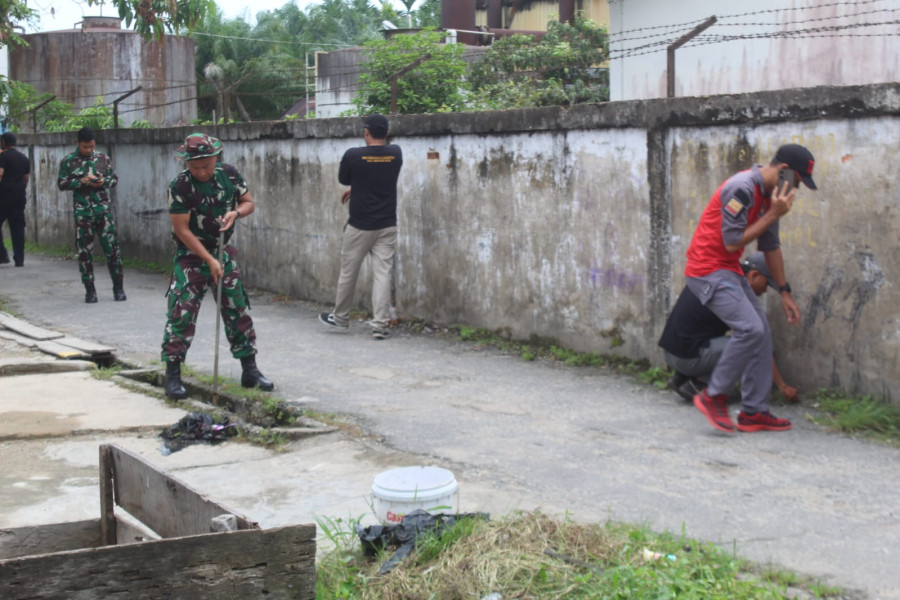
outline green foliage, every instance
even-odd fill
[[[25,0],[3,0],[0,10],[0,48],[6,45],[15,46],[20,46],[27,45],[25,41],[21,38],[16,28],[21,26],[25,23],[31,23],[37,19],[37,12],[33,9],[29,8]]]
[[[857,434],[895,445],[900,444],[900,407],[885,400],[876,399],[869,395],[847,395],[839,390],[820,390],[817,394],[816,399],[819,406],[825,414],[814,418],[814,421],[840,431]]]
[[[538,42],[532,36],[516,35],[497,40],[469,70],[468,79],[472,88],[471,107],[489,110],[606,101],[608,97],[608,71],[601,66],[608,60],[608,41],[605,29],[591,20],[578,15],[573,24],[550,21],[546,35]]]
[[[360,88],[354,100],[357,112],[362,115],[377,112],[388,114],[392,112],[391,77],[402,72],[398,79],[397,112],[406,114],[417,113],[451,112],[462,110],[465,104],[463,89],[466,66],[462,58],[464,47],[458,44],[441,44],[445,33],[426,29],[414,34],[393,36],[387,39],[376,39],[367,43],[364,49],[365,62],[359,80]]]
[[[127,27],[134,26],[134,30],[146,38],[153,37],[160,40],[167,33],[174,34],[185,30],[191,31],[206,14],[216,9],[215,0],[85,0],[89,6],[112,4],[118,11],[119,18],[124,19]]]
[[[638,374],[638,378],[643,382],[654,386],[660,389],[666,388],[668,379],[670,374],[667,370],[659,367],[652,367]]]
[[[49,132],[73,131],[85,127],[90,127],[96,130],[109,129],[113,128],[113,112],[111,108],[103,103],[103,96],[96,98],[94,105],[82,109],[76,114],[64,118],[45,121],[44,129]]]
[[[377,574],[392,547],[371,558],[365,556],[354,533],[359,521],[317,519],[317,525],[332,545],[317,562],[317,598],[350,598],[362,600],[389,598],[487,597],[489,591],[505,598],[564,598],[571,600],[658,598],[726,598],[740,600],[778,599],[787,597],[786,585],[824,597],[840,596],[842,590],[826,589],[810,579],[781,572],[776,576],[736,556],[735,550],[726,551],[708,543],[667,532],[655,533],[642,526],[623,524],[579,524],[566,520],[554,520],[538,513],[504,515],[495,520],[463,519],[439,536],[427,535],[416,544],[415,553],[384,577]]]
[[[32,85],[15,81],[8,81],[3,90],[2,104],[6,115],[6,124],[10,129],[19,130],[26,126],[30,126],[34,117],[39,131],[46,128],[47,123],[57,123],[71,118],[75,111],[73,106],[55,99],[46,104],[34,115],[30,111],[51,97],[51,93],[38,93]]]
[[[91,374],[93,378],[104,381],[109,381],[122,370],[122,365],[112,365],[114,366],[103,368],[97,368],[91,371]]]

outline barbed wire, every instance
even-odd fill
[[[836,1],[814,4],[798,7],[791,7],[772,9],[763,9],[756,11],[752,11],[727,15],[716,15],[719,21],[726,19],[767,14],[775,14],[783,12],[828,8],[840,6],[851,6],[855,7],[865,5],[874,4],[888,0],[840,0]],[[644,31],[666,28],[678,27],[684,29],[696,25],[705,21],[707,17],[680,23],[645,27],[622,31],[610,34],[610,41],[622,41],[613,39],[617,36]]]
[[[900,10],[896,8],[879,8],[851,13],[785,21],[764,22],[756,21],[725,23],[721,20],[827,7],[872,5],[886,0],[862,0],[858,2],[828,2],[808,6],[754,11],[719,17],[716,27],[740,28],[820,24],[812,27],[734,34],[705,32],[688,41],[683,48],[688,48],[746,40],[774,39],[783,38],[794,40],[810,38],[864,38],[897,37],[900,31],[861,33],[850,30],[899,25],[900,20],[867,21],[832,25],[821,24],[838,19],[869,17],[873,15],[896,15]],[[240,81],[241,85],[226,94],[233,97],[253,98],[293,96],[302,101],[304,94],[316,93],[319,107],[343,105],[339,102],[320,102],[330,95],[354,94],[361,88],[357,78],[365,71],[360,64],[332,66],[326,74],[317,73],[306,83],[306,77],[315,67],[303,66],[268,69],[256,76],[240,80],[245,74],[218,82],[223,89]],[[618,34],[666,30],[662,33],[618,40],[618,45],[625,41],[654,40],[637,46],[610,52],[607,60],[611,61],[663,52],[689,27],[706,20],[700,19],[695,21],[629,30]],[[171,85],[163,80],[153,79],[153,87],[145,87],[141,93],[150,94],[192,88],[199,90],[195,95],[160,103],[135,105],[131,100],[119,103],[130,107],[118,110],[120,115],[148,111],[186,102],[211,101],[219,98],[223,92],[211,89],[215,84],[209,81]],[[121,95],[133,90],[133,83],[131,88],[119,91],[87,94],[74,98],[81,99]],[[516,73],[524,77],[537,77],[553,69],[536,69]],[[271,88],[263,92],[247,91],[241,87],[267,83]],[[464,51],[463,56],[471,59],[480,57],[485,51],[472,49]],[[330,81],[348,79],[343,83],[327,87],[318,85],[326,78]],[[266,40],[208,34],[214,37],[229,37],[250,41],[267,41],[283,43],[279,40]],[[91,81],[105,81],[109,78],[78,78],[78,82]],[[305,81],[291,83],[289,77],[296,74]],[[114,99],[100,105],[111,106],[115,103]],[[209,93],[199,93],[203,87],[209,88]],[[334,47],[349,48],[354,47],[333,44]],[[282,78],[273,80],[272,75]]]

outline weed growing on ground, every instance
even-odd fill
[[[900,407],[885,400],[877,399],[870,395],[848,395],[838,390],[824,389],[817,392],[816,401],[818,406],[825,414],[810,417],[814,422],[839,431],[862,435],[868,438],[893,445],[900,445]]]
[[[91,371],[91,376],[98,380],[109,381],[113,379],[117,374],[123,370],[122,365],[114,365],[110,367],[100,367],[96,368]]]
[[[316,519],[332,546],[317,564],[317,598],[343,598],[363,600],[397,600],[415,598],[467,599],[487,597],[494,593],[504,598],[563,598],[574,600],[606,598],[727,598],[740,600],[786,598],[786,585],[808,590],[823,599],[842,592],[826,588],[779,570],[777,577],[713,545],[670,533],[656,534],[644,527],[618,524],[578,524],[566,519],[553,519],[538,512],[510,514],[495,521],[461,519],[441,536],[428,535],[416,545],[416,550],[395,569],[382,577],[377,573],[392,548],[371,559],[363,554],[354,531],[359,519],[343,520]]]
[[[654,386],[660,389],[666,389],[668,380],[672,373],[666,369],[658,367],[650,367],[650,368],[638,374],[638,378],[643,382]]]

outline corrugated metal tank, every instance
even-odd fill
[[[119,103],[119,124],[124,127],[135,121],[145,120],[157,127],[190,124],[197,116],[196,92],[195,47],[193,39],[176,36],[166,36],[160,41],[145,39],[134,31],[122,29],[118,17],[85,17],[82,28],[24,35],[29,47],[9,48],[10,78],[31,85],[39,91],[53,93],[59,99],[80,109],[94,104],[100,95],[107,104],[141,85],[143,89]]]

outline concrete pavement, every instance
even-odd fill
[[[1,442],[3,464],[18,464],[24,456],[34,456],[36,467],[12,472],[4,490],[31,485],[43,488],[45,500],[2,511],[2,527],[60,520],[56,506],[71,501],[76,518],[92,518],[100,507],[95,488],[97,445],[111,440],[122,443],[215,499],[243,511],[266,527],[309,521],[316,515],[337,518],[361,516],[374,523],[368,501],[372,479],[384,469],[411,464],[435,464],[451,469],[460,483],[459,509],[495,512],[536,508],[584,521],[617,520],[640,522],[722,544],[753,560],[773,563],[821,578],[823,583],[864,590],[870,598],[900,598],[900,520],[896,498],[900,451],[824,431],[806,419],[807,406],[777,406],[772,410],[795,421],[791,432],[727,435],[712,429],[698,412],[675,396],[599,370],[533,362],[428,335],[415,335],[399,330],[390,341],[372,341],[365,326],[354,322],[349,332],[328,331],[315,320],[321,306],[256,292],[251,298],[258,335],[260,369],[277,384],[277,395],[317,411],[345,414],[367,435],[360,437],[334,433],[292,442],[286,452],[275,453],[238,443],[191,447],[165,458],[158,452],[157,427],[141,433],[101,433]],[[75,262],[29,255],[24,269],[0,268],[0,293],[19,316],[37,325],[116,347],[117,355],[131,362],[157,361],[164,323],[166,276],[128,271],[125,281],[128,302],[115,302],[101,266],[97,304],[85,305]],[[200,371],[212,372],[215,313],[208,298],[187,363]],[[236,378],[241,372],[222,335],[220,373]],[[69,479],[41,479],[44,472],[64,471]],[[10,383],[0,382],[0,412]]]

